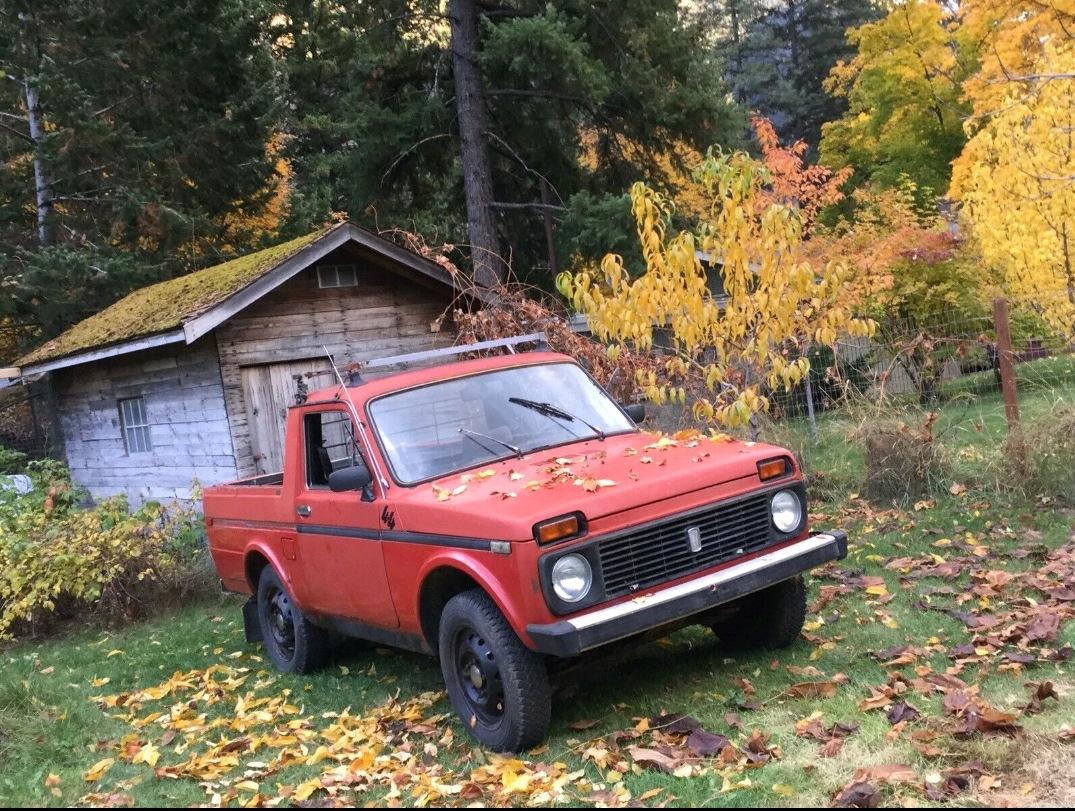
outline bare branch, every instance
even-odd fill
[[[29,143],[34,144],[33,140],[29,135],[18,130],[0,121],[0,129],[6,130],[14,135],[23,139]]]
[[[544,181],[548,186],[556,195],[557,198],[562,204],[564,201],[562,197],[551,182],[541,173],[531,168],[516,151],[501,138],[494,133],[486,131],[485,135],[500,144],[524,169],[528,173]]]
[[[411,153],[427,142],[444,138],[455,137],[448,133],[443,133],[431,136],[421,140],[409,147],[394,160],[382,175],[381,179],[381,183],[385,182],[388,176],[399,163]]]
[[[536,202],[517,203],[495,202],[495,201],[490,204],[492,208],[507,209],[533,209],[563,212],[569,211],[568,207]]]

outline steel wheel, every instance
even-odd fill
[[[492,728],[498,725],[503,718],[504,706],[504,690],[499,666],[493,650],[477,630],[465,624],[458,628],[452,641],[457,676],[468,708],[483,724]]]
[[[300,674],[315,670],[323,664],[329,650],[328,637],[325,631],[309,622],[303,615],[284,585],[279,575],[270,567],[265,567],[258,582],[257,597],[258,613],[263,637],[269,657],[278,668],[286,672]]]
[[[439,635],[439,651],[445,683],[454,707],[466,730],[480,743],[498,752],[515,751],[539,744],[547,734],[551,712],[551,694],[544,660],[524,645],[491,598],[483,590],[475,589],[458,594],[449,600],[441,616]]]

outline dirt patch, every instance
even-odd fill
[[[969,798],[971,803],[991,807],[1075,808],[1075,741],[1062,742],[1053,734],[1031,734],[1011,751],[1011,769],[1002,775],[1003,783],[998,790],[977,793]]]

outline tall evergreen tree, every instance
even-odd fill
[[[468,219],[460,145],[470,118],[454,60],[461,59],[480,70],[484,135],[471,143],[487,154],[492,186],[492,202],[499,249],[518,272],[548,263],[545,214],[569,218],[604,207],[588,204],[610,195],[620,199],[630,182],[662,165],[656,158],[683,143],[700,147],[734,141],[745,120],[729,103],[702,27],[685,19],[676,0],[506,1],[498,5],[479,1],[478,39],[453,52],[450,26],[435,2],[388,2],[344,8],[317,3],[289,4],[281,15],[286,29],[279,32],[291,94],[289,124],[298,195],[297,215],[323,214],[327,206],[381,227],[411,225],[433,237],[466,245]],[[573,195],[587,194],[587,205],[571,205]],[[328,99],[327,105],[308,101],[312,91]],[[330,50],[313,45],[335,42]]]
[[[259,196],[268,193],[273,166],[265,150],[273,128],[278,96],[263,28],[266,14],[259,0],[0,0],[0,257],[7,286],[15,294],[2,304],[6,314],[40,321],[47,335],[93,312],[134,286],[204,261],[218,249],[225,220],[242,200],[247,211],[256,209]]]
[[[879,18],[883,12],[875,0],[776,0],[763,4],[736,46],[730,46],[726,41],[721,49],[727,58],[729,80],[735,99],[773,122],[782,142],[803,139],[814,149],[820,140],[822,124],[840,117],[846,109],[846,100],[828,95],[822,84],[839,60],[849,60],[856,52],[846,39],[847,30]]]

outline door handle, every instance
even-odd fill
[[[306,505],[298,505],[296,509],[297,514],[302,517],[308,517],[311,513],[311,508]]]

